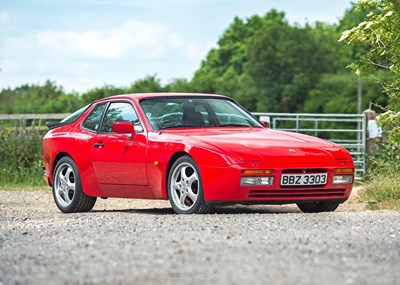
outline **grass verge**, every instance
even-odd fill
[[[44,186],[45,182],[43,178],[42,159],[42,153],[41,149],[43,132],[30,128],[8,128],[0,126],[0,189],[11,188]]]
[[[375,177],[364,185],[365,191],[360,192],[360,196],[361,200],[367,204],[367,208],[373,210],[381,210],[385,209],[390,210],[400,210],[400,174],[396,174],[385,175],[381,174]]]

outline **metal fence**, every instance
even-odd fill
[[[295,114],[287,113],[253,113],[256,117],[265,116],[269,121],[271,128],[279,130],[290,131],[310,135],[328,140],[341,145],[347,149],[352,155],[356,170],[356,179],[361,179],[366,170],[365,154],[366,148],[365,144],[366,140],[366,120],[364,114],[313,114],[299,113]]]

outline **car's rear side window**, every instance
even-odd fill
[[[90,106],[90,104],[85,106],[71,114],[67,117],[60,121],[60,123],[67,124],[69,124],[75,122]]]
[[[88,130],[96,132],[99,130],[100,123],[102,115],[106,107],[106,104],[100,104],[96,106],[87,117],[82,125],[82,127]]]

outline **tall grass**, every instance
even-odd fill
[[[361,199],[365,201],[369,209],[376,210],[385,209],[400,210],[400,147],[395,145],[381,145],[376,151],[373,156],[369,157],[368,162],[368,174],[365,185],[365,190],[361,194]]]
[[[27,187],[44,186],[45,184],[43,177],[42,163],[41,161],[42,152],[41,148],[44,131],[33,128],[15,127],[10,127],[2,125],[0,128],[0,188],[14,188],[22,186]]]

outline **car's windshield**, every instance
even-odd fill
[[[142,100],[140,104],[146,116],[154,130],[159,130],[171,128],[188,127],[222,127],[227,126],[250,127],[262,127],[262,125],[249,113],[244,109],[230,100],[222,98],[199,97],[164,97],[162,98],[150,98]]]

